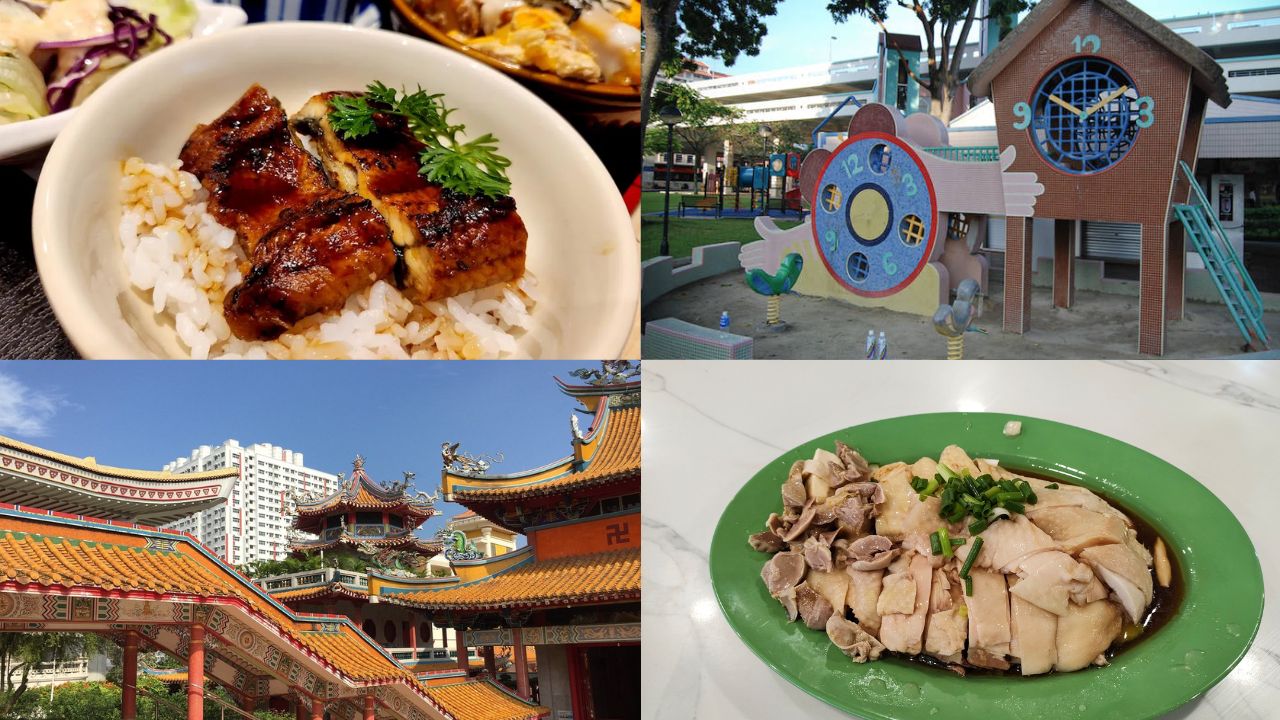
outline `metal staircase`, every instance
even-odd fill
[[[1265,349],[1269,341],[1262,319],[1263,305],[1259,292],[1228,239],[1209,202],[1187,163],[1180,161],[1180,166],[1193,192],[1192,203],[1173,205],[1177,218],[1182,222],[1192,246],[1201,257],[1231,314],[1247,343],[1258,349]]]

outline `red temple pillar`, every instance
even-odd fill
[[[204,716],[203,700],[204,696],[204,626],[197,623],[190,626],[190,634],[188,664],[187,703],[187,720],[203,720]]]
[[[467,647],[465,643],[465,632],[460,628],[455,628],[455,642],[457,654],[457,662],[459,669],[465,672],[469,672],[469,660],[467,654]]]
[[[324,703],[318,698],[313,700],[312,705],[312,713],[311,720],[324,720]]]
[[[531,695],[525,646],[523,641],[521,628],[512,628],[512,634],[514,646],[513,650],[517,679],[517,694],[525,700],[529,700]]]
[[[126,630],[123,658],[123,679],[121,714],[122,720],[136,720],[136,706],[137,661],[139,640],[138,633],[134,630]]]
[[[296,720],[310,720],[308,717],[308,709],[305,698],[300,694],[298,694],[295,706],[295,712]]]
[[[256,708],[257,702],[257,698],[246,694],[241,696],[240,701],[240,709],[252,713]]]
[[[363,716],[364,720],[375,720],[375,697],[371,694],[364,697],[364,712]]]
[[[408,626],[407,635],[410,647],[412,648],[411,659],[416,661],[418,657],[417,624],[416,617],[408,622]]]
[[[483,653],[485,668],[491,677],[496,678],[496,659],[495,648],[491,644],[483,647],[482,653]]]

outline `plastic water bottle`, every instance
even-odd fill
[[[874,359],[875,346],[876,340],[874,330],[868,330],[865,349],[865,357],[868,359]]]
[[[882,360],[886,358],[887,354],[887,343],[885,333],[884,331],[880,331],[876,346],[876,353],[877,359]]]
[[[719,321],[719,328],[722,330],[727,330],[730,325],[730,317],[729,312],[726,310],[722,312]]]

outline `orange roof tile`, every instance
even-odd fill
[[[455,717],[467,720],[530,720],[548,715],[549,709],[523,700],[489,681],[472,681],[431,687],[427,689],[428,694],[449,713]]]
[[[367,600],[369,591],[350,587],[338,582],[328,584],[308,587],[275,593],[271,593],[272,597],[278,601],[285,603],[289,603],[313,599],[333,594],[355,599]]]
[[[453,500],[460,503],[500,501],[562,493],[574,489],[604,484],[632,476],[638,476],[640,472],[640,407],[623,407],[610,410],[600,448],[582,471],[573,472],[548,480],[520,485],[476,487],[484,483],[484,478],[459,478],[458,482],[464,486],[453,489]]]
[[[485,579],[443,589],[383,595],[385,600],[431,609],[470,609],[474,610],[557,605],[620,600],[638,600],[640,596],[640,549],[622,550],[519,564]]]
[[[404,515],[426,519],[436,513],[430,502],[408,494],[400,484],[389,487],[380,486],[371,479],[361,465],[354,470],[351,476],[336,492],[325,498],[295,503],[300,525],[313,523],[301,523],[302,519],[328,515],[338,510],[393,510]]]
[[[153,673],[149,672],[145,675],[165,683],[178,682],[186,682],[188,678],[188,673],[184,670],[177,670],[173,671]]]
[[[210,571],[184,553],[149,549],[145,547],[6,530],[0,531],[0,581],[11,580],[25,584],[98,587],[107,590],[142,590],[162,593],[206,596],[227,595],[243,599],[247,596],[225,579]]]

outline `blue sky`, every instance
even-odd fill
[[[404,470],[417,472],[417,488],[432,493],[439,487],[440,443],[450,439],[473,453],[504,453],[505,459],[493,472],[510,472],[537,466],[569,454],[569,415],[578,402],[558,391],[553,376],[569,379],[571,369],[600,366],[589,362],[228,362],[53,362],[0,362],[0,434],[73,455],[96,457],[100,463],[153,470],[203,444],[214,445],[232,437],[244,444],[267,442],[305,453],[305,465],[332,473],[349,472],[356,452],[366,457],[366,469],[376,481],[399,480]],[[432,533],[449,517],[465,510],[457,504],[439,502],[439,514],[425,525]]]
[[[719,59],[701,58],[715,70],[732,74],[770,70],[874,55],[879,29],[870,21],[858,15],[841,24],[835,24],[827,10],[827,0],[784,0],[779,3],[777,15],[764,20],[769,30],[762,42],[760,54],[754,58],[741,54],[733,67],[726,67]],[[1217,2],[1202,0],[1129,0],[1135,5],[1157,18],[1184,17],[1218,11],[1235,11],[1278,4],[1276,0],[1224,0]],[[887,27],[892,32],[921,35],[921,27],[910,11],[891,3]],[[971,31],[970,40],[976,41],[978,36],[976,27]]]

